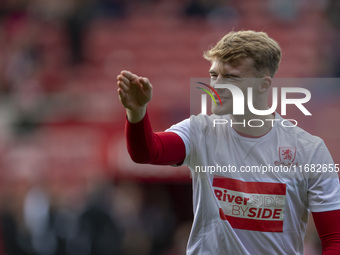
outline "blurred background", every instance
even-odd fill
[[[189,86],[191,77],[208,77],[209,63],[202,58],[202,53],[230,30],[250,29],[266,32],[280,43],[284,56],[277,77],[340,77],[340,2],[336,0],[255,0],[251,1],[183,0],[0,0],[0,220],[0,254],[13,255],[93,255],[118,254],[177,255],[184,254],[192,220],[192,195],[189,171],[186,167],[166,167],[137,165],[130,160],[125,148],[124,131],[125,113],[117,98],[116,76],[124,69],[149,78],[154,87],[154,98],[149,107],[149,113],[155,131],[160,131],[189,116]],[[339,87],[325,91],[321,83],[319,87],[323,108],[314,105],[313,114],[320,124],[300,123],[306,130],[324,139],[336,163],[340,161],[338,128],[340,123],[335,117],[339,115]],[[320,243],[311,218],[305,240],[305,255],[320,254]]]

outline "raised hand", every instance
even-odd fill
[[[151,100],[152,96],[152,86],[148,79],[144,77],[140,77],[128,71],[122,71],[117,77],[118,92],[118,96],[122,104],[126,109],[128,120],[133,123],[138,122],[145,116],[147,103]]]

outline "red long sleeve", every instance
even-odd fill
[[[322,255],[340,255],[340,210],[333,210],[335,211],[317,212],[313,212],[313,218],[319,235],[322,243]]]
[[[171,132],[161,132],[153,133],[151,125],[148,116],[147,112],[145,116],[141,121],[137,123],[130,123],[127,119],[125,129],[126,138],[126,142],[128,151],[133,161],[137,163],[146,163],[160,165],[170,165],[179,164],[183,163],[186,154],[185,151],[185,146],[180,136],[175,133]]]

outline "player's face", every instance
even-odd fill
[[[252,87],[256,86],[257,79],[255,78],[257,74],[257,70],[255,69],[253,60],[250,58],[243,58],[232,64],[223,62],[219,60],[212,61],[212,65],[209,71],[211,79],[211,86],[213,87],[217,84],[231,84],[236,86],[240,88],[245,96],[245,102],[247,102],[246,92],[248,87]],[[217,105],[212,104],[212,113],[218,115],[231,114],[233,106],[232,105],[233,100],[231,92],[227,89],[216,89],[222,101],[222,106],[220,103],[216,95],[215,97]]]

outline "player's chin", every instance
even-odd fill
[[[211,112],[216,115],[226,115],[231,113],[231,111],[230,107],[223,106],[219,105],[214,106],[216,105],[212,106]]]

